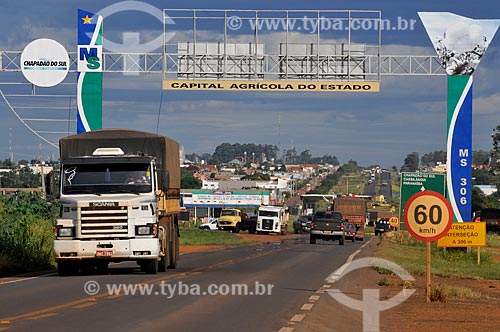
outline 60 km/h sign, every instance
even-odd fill
[[[448,200],[442,195],[433,191],[426,190],[411,196],[406,204],[404,214],[404,219],[407,229],[412,236],[419,240],[426,242],[430,242],[435,241],[444,236],[452,226],[453,220],[453,213],[452,208]]]

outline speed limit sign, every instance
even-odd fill
[[[448,232],[452,225],[453,221],[453,213],[452,208],[448,200],[442,195],[433,191],[423,191],[411,196],[407,202],[404,209],[404,220],[409,233],[415,238],[422,241],[427,242],[435,241],[444,236]]]
[[[390,226],[395,228],[399,227],[400,223],[399,218],[396,216],[392,216],[389,218],[389,222]]]

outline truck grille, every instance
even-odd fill
[[[272,219],[262,219],[262,229],[267,230],[272,230],[274,225],[272,224],[274,224]]]
[[[90,206],[81,208],[81,238],[128,238],[128,211],[126,206]]]

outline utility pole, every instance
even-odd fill
[[[9,128],[9,158],[12,165],[14,161],[13,160],[12,143],[12,128]]]
[[[44,166],[44,161],[42,161],[41,150],[41,144],[39,144],[40,153],[39,156],[40,167],[41,183],[42,197],[45,201],[46,197],[45,178],[43,164]]]
[[[45,162],[41,161],[40,165],[41,181],[42,197],[45,201],[46,197],[45,179],[43,164]]]

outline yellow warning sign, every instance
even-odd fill
[[[438,247],[477,247],[486,246],[486,222],[464,222],[462,223],[453,223],[451,228],[446,235],[439,239],[437,242]]]

